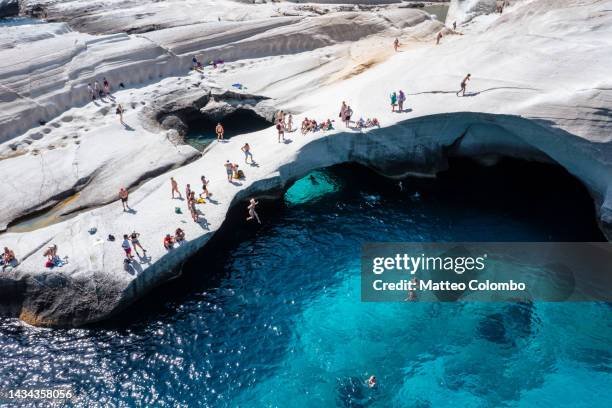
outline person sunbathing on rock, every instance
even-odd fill
[[[178,243],[183,242],[185,239],[185,235],[184,231],[180,228],[176,228],[174,239],[176,243]]]
[[[380,124],[378,119],[377,118],[373,118],[372,121],[372,127],[375,126],[380,127]]]
[[[165,249],[168,250],[172,249],[174,244],[174,240],[172,236],[170,234],[166,234],[165,239],[164,237],[163,244]]]

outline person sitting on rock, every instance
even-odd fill
[[[366,123],[363,118],[360,117],[356,124],[357,128],[361,129],[362,128],[366,127]]]
[[[375,126],[380,127],[380,124],[378,119],[377,118],[373,118],[372,121],[372,126]]]
[[[301,131],[304,136],[308,131],[309,125],[309,120],[306,116],[302,122],[301,127]]]
[[[170,234],[166,234],[165,239],[164,237],[163,244],[165,249],[168,250],[172,249],[174,244],[174,240]]]
[[[176,243],[179,243],[184,241],[185,239],[185,235],[184,231],[180,228],[177,228],[175,232],[175,236],[174,239]]]
[[[57,245],[55,244],[53,245],[48,247],[46,251],[43,254],[43,256],[46,256],[48,260],[52,262],[57,256]]]
[[[4,266],[3,267],[3,270],[8,266],[12,264],[15,260],[15,255],[13,251],[7,247],[4,247],[4,251],[2,255],[2,257],[0,257],[0,265]]]

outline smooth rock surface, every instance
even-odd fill
[[[336,120],[334,131],[311,134],[287,133],[288,143],[278,143],[274,128],[234,137],[226,143],[216,143],[198,160],[145,182],[131,193],[130,204],[135,212],[123,212],[119,201],[102,206],[62,222],[32,232],[0,234],[0,245],[13,248],[22,264],[0,275],[0,310],[36,325],[69,326],[105,319],[146,294],[153,287],[175,276],[182,262],[201,248],[224,221],[229,207],[247,198],[276,192],[311,170],[343,162],[359,162],[389,176],[433,174],[446,167],[448,156],[490,157],[509,156],[558,163],[580,180],[591,192],[601,228],[611,240],[612,181],[612,85],[608,67],[612,65],[612,14],[612,1],[544,0],[516,3],[500,14],[476,16],[460,35],[446,35],[439,47],[434,45],[435,26],[419,24],[402,33],[402,52],[393,53],[391,45],[394,36],[369,37],[346,46],[334,45],[292,55],[270,55],[227,63],[220,69],[205,72],[211,88],[223,90],[238,82],[246,85],[248,94],[270,97],[272,105],[293,113],[296,127],[305,116],[319,120],[336,119],[342,99],[354,109],[354,118],[378,117],[383,127],[361,131],[346,128]],[[198,223],[191,221],[184,201],[170,199],[170,175],[178,181],[182,191],[187,182],[199,192],[199,178],[204,174],[210,181],[211,201],[198,206],[202,214]],[[136,130],[127,132],[115,119],[104,121],[103,134],[123,142],[132,133],[154,139],[166,131],[155,133],[143,107],[126,113],[126,122]],[[201,74],[192,73],[186,78],[170,78],[161,82],[164,89],[156,89],[155,83],[138,89],[116,92],[117,100],[140,100],[149,105],[166,91],[178,89],[185,80],[190,90]],[[109,233],[118,236],[134,230],[139,231],[148,256],[124,271],[121,244],[104,240]],[[42,249],[51,243],[58,244],[60,257],[68,256],[68,265],[50,271],[43,266]],[[186,231],[187,243],[168,252],[162,248],[162,237],[179,227]],[[391,113],[389,93],[402,88],[407,93],[406,113]],[[228,183],[222,164],[227,160],[241,164],[247,179]],[[240,147],[248,141],[258,166],[244,165]],[[472,75],[465,98],[456,96],[461,80],[469,71]],[[99,157],[109,157],[102,137],[91,145]],[[30,153],[4,160],[18,167]],[[95,113],[91,103],[75,112]],[[260,213],[263,223],[274,215]],[[86,232],[94,226],[98,230],[94,236]],[[132,155],[130,164],[141,160]],[[181,208],[183,214],[175,214],[175,207]],[[13,192],[21,186],[4,189]]]

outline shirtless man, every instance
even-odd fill
[[[456,95],[457,95],[458,97],[461,92],[462,96],[465,96],[465,94],[467,83],[471,78],[471,74],[469,72],[466,77],[462,80],[461,85],[461,87],[460,91],[458,91]]]
[[[217,141],[225,140],[224,139],[224,129],[220,122],[216,126],[215,130],[217,137]]]
[[[187,184],[186,187],[186,198],[188,202],[190,197],[191,191],[190,184]]]
[[[253,156],[251,152],[250,151],[250,146],[248,143],[244,143],[246,144],[241,148],[242,151],[245,155],[245,163],[248,163],[248,159],[250,156],[251,162],[252,163],[254,163]]]
[[[224,165],[224,167],[225,167],[228,180],[228,182],[232,182],[232,181],[233,166],[228,159]]]
[[[172,176],[171,178],[172,197],[173,200],[175,197],[175,193],[178,194],[179,198],[182,198],[178,188],[178,184],[174,178]]]
[[[126,211],[130,208],[128,204],[128,198],[129,194],[127,190],[123,187],[122,187],[119,192],[119,197],[121,200],[123,206],[123,210]]]
[[[441,31],[437,34],[437,38],[436,45],[439,45],[440,43],[441,38],[442,40],[443,35]]]
[[[397,37],[394,41],[394,50],[397,52],[399,48],[400,42],[399,44],[399,40]]]

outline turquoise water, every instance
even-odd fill
[[[208,247],[186,265],[183,278],[161,288],[123,316],[103,325],[85,329],[51,330],[31,328],[6,318],[0,325],[0,387],[72,384],[80,398],[72,404],[79,406],[306,407],[609,407],[612,382],[612,306],[602,303],[560,304],[478,304],[360,303],[359,252],[362,241],[569,240],[601,240],[593,221],[592,206],[582,189],[560,172],[521,163],[501,170],[462,166],[437,180],[404,180],[403,192],[394,183],[352,166],[317,172],[297,182],[280,201],[259,205],[263,225],[244,224],[244,205],[231,211],[228,223]],[[364,381],[372,374],[378,378],[378,387],[369,390]],[[570,213],[561,224],[559,216]]]

